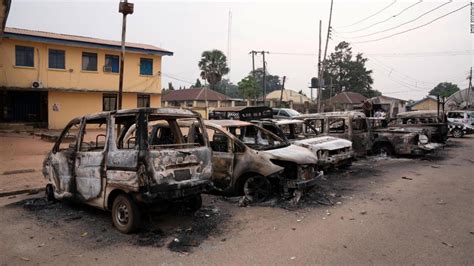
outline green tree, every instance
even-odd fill
[[[458,86],[455,84],[448,82],[441,82],[428,93],[431,95],[443,97],[448,97],[460,90]]]
[[[226,79],[222,79],[216,86],[215,90],[228,96],[232,98],[238,98],[242,97],[240,94],[239,90],[237,85],[233,84],[230,80]]]
[[[259,93],[258,92],[259,87],[257,82],[255,78],[252,76],[248,76],[239,82],[238,83],[238,89],[240,93],[245,99],[249,99],[257,97]]]
[[[169,81],[168,86],[168,90],[173,91],[171,90],[175,90],[171,81],[170,83]]]
[[[190,87],[201,88],[202,86],[202,85],[199,78],[197,80],[196,78],[196,83]]]
[[[201,56],[201,60],[199,61],[198,65],[201,71],[200,75],[203,79],[207,80],[209,84],[211,89],[215,89],[215,85],[220,81],[221,81],[223,76],[229,73],[230,70],[227,65],[227,59],[225,55],[221,51],[217,50],[213,50],[209,51],[204,51]]]
[[[379,91],[372,89],[373,80],[372,76],[372,70],[368,70],[364,64],[369,60],[363,57],[363,53],[359,53],[354,56],[349,43],[343,41],[336,46],[334,51],[325,62],[325,67],[323,76],[325,81],[325,88],[329,87],[330,80],[332,80],[332,95],[345,91],[350,91],[359,93],[367,97],[372,97],[382,95]],[[330,92],[328,88],[323,91],[323,98],[329,98]]]
[[[267,94],[273,91],[282,89],[281,88],[281,84],[279,75],[273,75],[267,72],[266,70],[266,78],[265,76],[266,84],[266,92]],[[255,78],[257,82],[259,90],[259,95],[263,95],[263,68],[257,68],[254,72],[250,71],[249,75],[255,76]]]

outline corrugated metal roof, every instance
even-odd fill
[[[215,91],[205,88],[192,88],[188,89],[168,91],[167,90],[166,94],[162,95],[162,101],[189,101],[196,100],[205,101],[206,99],[209,101],[220,101],[229,100],[230,98],[225,95]]]
[[[50,42],[55,42],[62,43],[65,41],[69,42],[70,45],[74,46],[74,44],[81,47],[81,44],[92,44],[102,46],[105,48],[121,48],[121,42],[119,41],[108,40],[96,38],[82,36],[63,34],[40,31],[24,29],[6,27],[4,33],[5,37],[27,39],[31,38],[32,40],[39,41],[42,39],[48,40]],[[157,52],[168,55],[173,55],[172,52],[153,45],[126,42],[126,49],[129,50],[148,52]]]

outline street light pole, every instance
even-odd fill
[[[125,0],[120,2],[119,7],[119,12],[123,14],[122,31],[121,47],[120,66],[119,84],[118,101],[118,110],[122,109],[123,89],[124,67],[125,46],[126,30],[126,16],[129,14],[133,14],[134,9],[134,5],[133,3],[129,3]]]

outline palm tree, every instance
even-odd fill
[[[210,89],[214,89],[216,84],[221,81],[223,76],[229,73],[230,69],[228,68],[227,63],[226,56],[219,50],[215,50],[209,51],[204,51],[201,56],[201,60],[199,61],[198,65],[201,71],[200,75],[202,79],[207,80],[210,85]]]

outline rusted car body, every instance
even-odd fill
[[[350,164],[354,156],[354,153],[352,149],[352,142],[345,139],[328,136],[323,136],[315,137],[304,132],[304,121],[295,119],[283,119],[279,120],[275,119],[263,119],[261,120],[251,121],[295,145],[306,148],[313,152],[318,157],[318,166],[322,169],[326,170],[333,167],[345,166]]]
[[[445,143],[448,138],[449,131],[448,126],[446,115],[442,112],[438,112],[434,110],[429,110],[425,111],[414,111],[399,113],[396,118],[391,120],[388,124],[388,127],[410,128],[423,129],[427,131],[431,141],[439,143]]]
[[[211,151],[202,119],[198,113],[186,110],[162,108],[140,108],[135,109],[106,112],[75,118],[65,128],[44,162],[43,174],[48,181],[47,194],[49,199],[73,199],[104,210],[111,210],[114,224],[118,230],[127,233],[131,232],[139,226],[139,210],[138,205],[177,200],[186,202],[196,209],[201,205],[200,193],[213,187],[210,180],[212,173]],[[168,124],[173,139],[160,139],[156,142],[149,142],[149,125],[160,122]],[[195,121],[196,128],[190,130],[200,130],[201,138],[200,144],[191,138],[185,138],[177,125],[182,119]],[[68,143],[64,141],[67,135],[75,135],[75,141]],[[135,128],[134,134],[125,136],[131,127]]]
[[[305,148],[292,145],[270,132],[249,122],[233,120],[209,120],[205,122],[213,152],[212,159],[214,170],[212,180],[217,190],[228,195],[244,195],[252,201],[263,201],[271,191],[276,189],[284,194],[300,196],[303,190],[314,186],[323,173],[317,170],[317,157]]]
[[[357,156],[362,156],[372,153],[378,154],[382,153],[404,155],[422,155],[437,149],[442,145],[430,142],[426,132],[421,129],[413,128],[402,128],[398,127],[373,129],[364,113],[355,111],[347,111],[345,112],[334,112],[311,114],[303,115],[297,118],[305,121],[305,132],[308,134],[333,136],[347,139],[352,141],[354,151]]]

